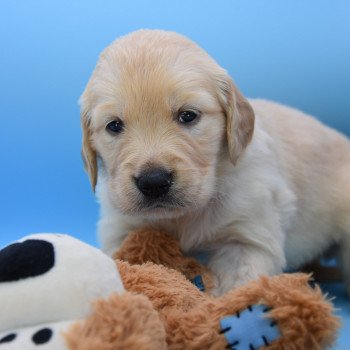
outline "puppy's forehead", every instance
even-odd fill
[[[115,42],[102,53],[90,85],[90,91],[94,96],[97,105],[109,106],[118,114],[154,112],[156,110],[169,110],[179,108],[185,104],[212,109],[217,107],[214,98],[214,83],[210,73],[218,67],[214,61],[201,49],[189,40],[175,33],[156,31],[140,31],[120,39]]]

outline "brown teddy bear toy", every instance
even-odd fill
[[[82,350],[196,350],[214,349],[255,350],[261,349],[272,350],[296,349],[300,350],[327,349],[333,344],[339,321],[333,315],[333,306],[323,296],[318,286],[313,288],[309,285],[310,277],[303,274],[288,274],[272,277],[263,277],[244,286],[236,289],[219,298],[209,295],[214,282],[210,272],[192,258],[184,257],[180,250],[178,242],[166,233],[150,229],[131,232],[115,256],[119,272],[126,291],[95,302],[93,310],[87,318],[76,323],[65,332],[65,338],[69,349]]]

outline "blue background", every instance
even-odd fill
[[[246,96],[268,98],[294,106],[314,115],[328,124],[349,135],[350,131],[350,19],[350,1],[332,1],[272,0],[268,1],[180,0],[171,2],[161,1],[144,1],[32,0],[1,0],[0,13],[0,207],[0,246],[31,232],[65,232],[96,245],[95,226],[98,216],[98,209],[80,158],[80,127],[78,99],[92,71],[101,50],[117,37],[140,28],[154,28],[174,30],[184,34],[196,41],[230,72]]]

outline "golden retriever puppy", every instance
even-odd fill
[[[155,30],[140,30],[118,39],[103,51],[81,99],[83,138],[83,155],[93,188],[97,185],[97,195],[101,205],[99,232],[103,249],[108,253],[114,253],[129,230],[148,225],[162,228],[174,234],[179,240],[184,251],[206,251],[209,257],[208,266],[217,276],[217,295],[263,274],[279,274],[285,266],[296,268],[316,257],[334,243],[340,244],[345,275],[350,291],[350,180],[350,143],[347,138],[299,111],[269,101],[245,99],[226,72],[204,51],[188,39],[175,33]]]

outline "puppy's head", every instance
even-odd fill
[[[234,165],[251,139],[254,126],[254,113],[248,102],[239,92],[226,72],[199,47],[187,39],[175,33],[151,30],[142,30],[130,34],[115,41],[101,55],[90,80],[81,98],[83,141],[83,158],[94,189],[97,181],[97,175],[102,176],[111,203],[123,213],[156,217],[175,217],[206,204],[215,191],[218,161],[226,156]],[[98,173],[98,163],[101,168]]]

